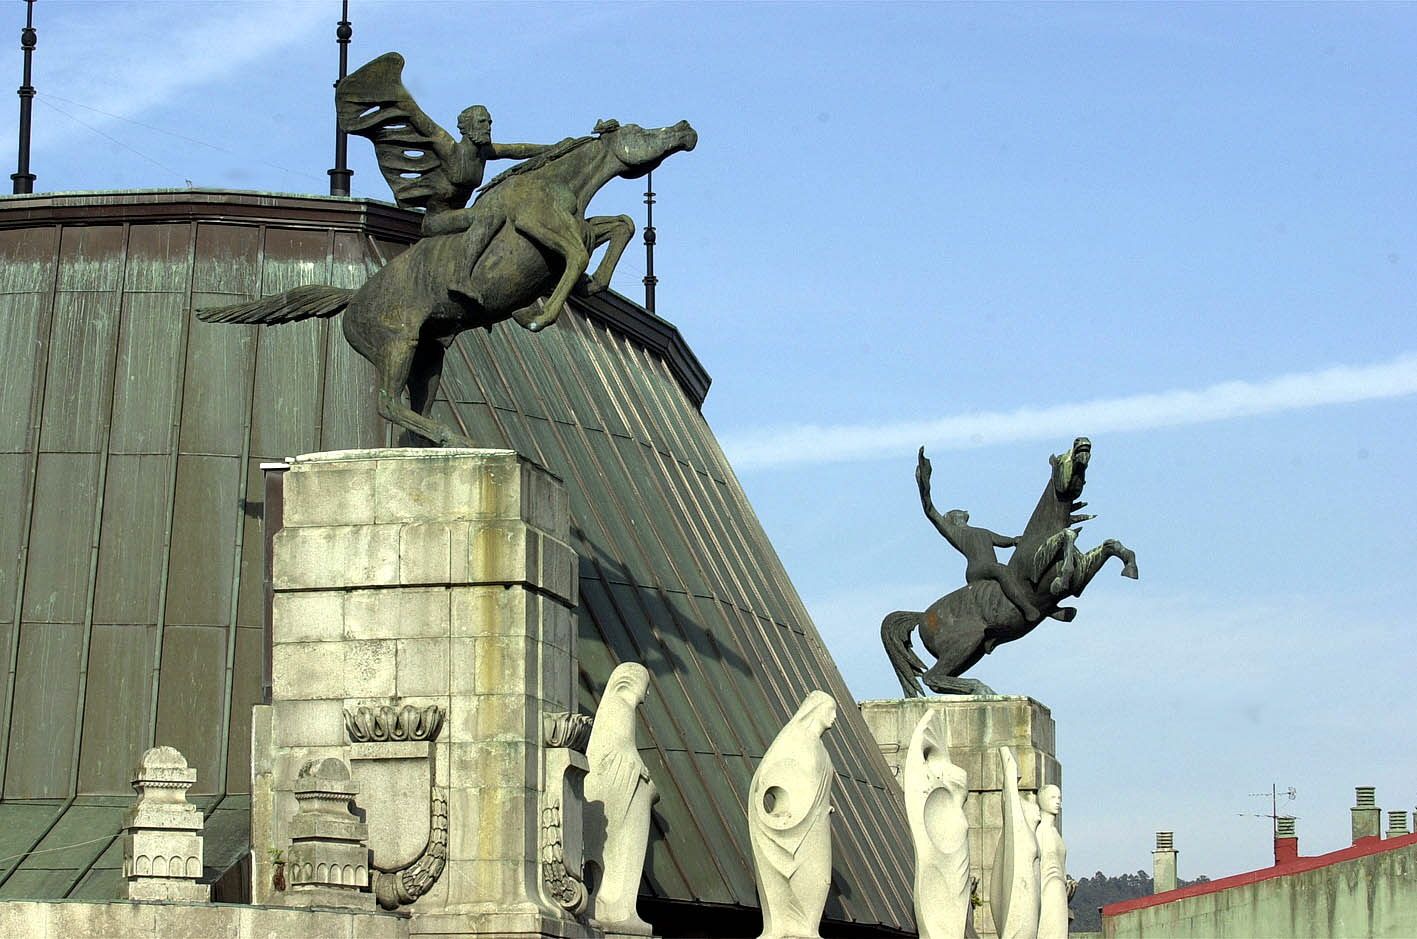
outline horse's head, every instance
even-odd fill
[[[1084,436],[1075,439],[1070,449],[1062,454],[1050,456],[1050,462],[1053,467],[1053,487],[1056,498],[1061,502],[1071,502],[1081,495],[1085,482],[1086,469],[1090,459],[1091,447],[1090,440]]]
[[[601,137],[615,158],[626,167],[617,175],[630,179],[641,177],[656,168],[668,156],[676,152],[693,150],[697,142],[697,133],[685,120],[672,126],[661,128],[644,128],[634,124],[618,124],[612,121],[604,121],[597,128],[604,127]]]

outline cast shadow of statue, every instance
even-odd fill
[[[634,660],[645,666],[658,681],[681,675],[687,696],[695,670],[669,637],[677,636],[685,647],[694,650],[699,661],[716,661],[746,677],[754,671],[741,655],[717,637],[715,629],[703,623],[693,614],[689,596],[681,587],[664,585],[654,572],[641,573],[603,549],[580,526],[571,525],[572,546],[578,554],[581,597],[578,613],[579,641],[604,641],[615,653],[628,646]],[[609,675],[589,675],[582,664],[582,689],[593,690],[596,696]],[[604,622],[606,609],[596,609],[587,598],[587,589],[608,602],[618,622]],[[614,637],[610,633],[623,625],[623,636]],[[671,594],[683,599],[675,603]]]

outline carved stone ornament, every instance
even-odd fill
[[[344,711],[347,734],[352,743],[396,741],[432,741],[436,739],[443,725],[444,717],[442,709],[434,704],[419,709],[410,704],[397,709],[391,706],[369,707],[362,706]]]
[[[765,753],[749,787],[747,816],[763,919],[762,939],[817,939],[831,878],[830,792],[836,772],[820,737],[836,720],[836,701],[823,691],[812,691]]]
[[[585,781],[589,766],[584,752],[591,725],[590,717],[562,712],[545,716],[543,722],[545,738],[541,842],[541,869],[546,894],[555,905],[577,917],[585,913],[589,906],[589,893],[584,879],[585,861],[584,821],[586,804]]]
[[[1040,864],[1040,913],[1038,939],[1066,939],[1069,928],[1069,901],[1076,886],[1076,881],[1070,883],[1066,873],[1066,847],[1057,826],[1057,817],[1061,810],[1061,793],[1058,786],[1050,784],[1039,790],[1039,807],[1042,815],[1037,830]]]
[[[125,817],[123,843],[124,852],[123,873],[126,883],[126,898],[136,900],[179,900],[205,902],[210,898],[210,888],[197,882],[203,871],[203,817],[201,811],[186,801],[186,792],[195,783],[196,773],[178,750],[163,746],[146,750],[135,770],[132,784],[138,795],[136,803]]]
[[[372,906],[367,890],[369,883],[369,852],[367,844],[367,826],[353,814],[353,802],[360,789],[343,760],[332,757],[308,763],[302,768],[294,784],[294,794],[299,810],[290,823],[291,844],[287,853],[287,874],[292,902],[302,905],[330,905],[359,908]]]
[[[552,899],[561,907],[574,915],[581,915],[589,906],[589,897],[585,882],[571,870],[575,865],[568,865],[562,820],[563,802],[558,801],[545,807],[542,814],[542,864],[543,880]]]
[[[1038,868],[1039,852],[1036,831],[1039,819],[1038,805],[1022,798],[1018,785],[1018,766],[1010,747],[999,747],[1004,787],[1002,830],[991,876],[991,910],[998,939],[1035,939],[1038,930],[1040,907]]]
[[[594,719],[590,716],[565,712],[544,715],[543,722],[543,734],[545,746],[552,748],[564,747],[584,754],[591,736]]]
[[[392,910],[412,903],[428,892],[441,875],[448,859],[448,796],[445,788],[436,785],[434,742],[446,720],[440,706],[384,705],[345,709],[345,725],[351,743],[350,754],[355,776],[361,781],[372,855],[372,887],[381,907]]]
[[[413,861],[394,870],[377,869],[375,874],[374,891],[380,907],[390,910],[412,903],[427,893],[442,874],[448,858],[448,803],[446,789],[434,786],[430,792],[430,809],[429,838],[423,851]]]
[[[622,663],[612,672],[595,718],[586,754],[590,770],[585,781],[585,828],[588,862],[596,868],[595,887],[591,899],[591,915],[606,932],[650,935],[651,927],[637,916],[636,903],[647,850],[652,803],[657,799],[657,791],[639,754],[636,736],[636,710],[646,696],[650,673],[639,663]]]
[[[916,922],[921,939],[957,939],[965,935],[967,914],[970,908],[970,868],[968,828],[964,807],[969,791],[966,770],[951,763],[947,718],[944,712],[934,709],[919,720],[911,739],[901,776],[916,859],[914,893]]]

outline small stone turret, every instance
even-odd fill
[[[294,784],[294,793],[300,809],[290,823],[291,840],[287,866],[291,903],[299,905],[325,905],[356,908],[373,908],[374,896],[369,891],[369,856],[367,828],[350,810],[359,789],[346,764],[337,758],[327,758],[305,765]]]
[[[186,801],[186,792],[196,781],[196,770],[189,767],[183,755],[172,747],[162,746],[145,751],[135,771],[132,785],[138,794],[138,800],[125,818],[123,841],[124,858],[123,867],[127,899],[206,902],[210,896],[210,886],[197,883],[203,871],[203,817],[200,811]]]

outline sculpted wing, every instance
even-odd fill
[[[395,51],[378,57],[347,76],[336,87],[336,107],[339,124],[346,132],[365,137],[373,142],[378,164],[399,205],[408,208],[425,208],[433,197],[452,193],[454,186],[439,154],[451,152],[455,144],[453,138],[421,109],[400,80],[405,59]]]

